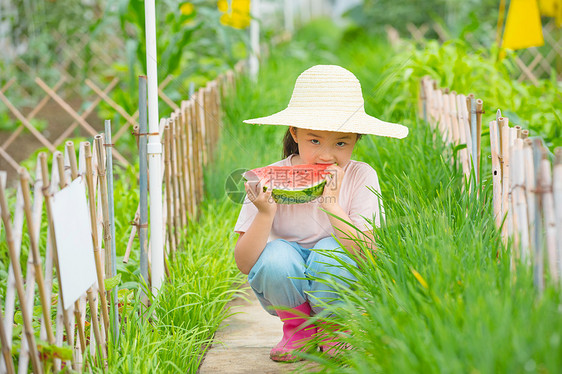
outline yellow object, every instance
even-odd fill
[[[513,50],[532,47],[542,46],[544,42],[538,4],[536,0],[512,0],[509,9],[506,22],[505,31],[504,29],[502,48]]]
[[[190,15],[194,13],[195,8],[193,4],[188,2],[184,3],[180,6],[180,13],[184,15]]]
[[[247,28],[250,24],[251,19],[250,14],[250,0],[231,0],[229,8],[229,3],[225,0],[219,0],[217,3],[217,8],[223,13],[220,18],[221,24],[235,28],[240,29]]]
[[[227,0],[219,0],[217,3],[218,10],[224,13],[227,12],[228,12],[229,6]]]
[[[414,276],[422,286],[426,289],[428,289],[428,285],[426,281],[424,279],[415,269],[411,268],[411,272],[412,272]]]
[[[551,17],[555,17],[556,15],[556,8],[558,4],[559,0],[539,0],[539,2],[540,14],[544,16]]]

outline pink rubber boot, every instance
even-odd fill
[[[327,333],[322,326],[322,323],[319,323],[319,326],[317,326],[317,335],[320,340],[319,344],[320,350],[330,357],[334,357],[339,353],[343,351],[351,349],[351,345],[339,342],[337,338],[328,337]],[[338,328],[334,329],[332,326],[332,331],[336,331],[341,330]]]
[[[276,310],[278,315],[284,323],[283,328],[283,335],[282,340],[270,351],[270,358],[275,361],[282,362],[293,362],[303,360],[293,355],[293,352],[304,346],[312,337],[316,332],[316,327],[313,325],[305,325],[311,312],[311,307],[307,302],[289,310]]]

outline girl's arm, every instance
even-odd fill
[[[245,233],[241,233],[235,246],[234,253],[236,263],[239,269],[242,273],[247,275],[258,259],[266,245],[273,222],[277,207],[271,196],[271,191],[262,192],[260,185],[251,186],[246,183],[245,186],[248,198],[258,208],[258,212],[249,228]]]
[[[333,205],[325,208],[330,214],[328,214],[329,219],[334,229],[336,236],[345,247],[354,255],[363,255],[359,253],[360,249],[356,242],[347,238],[352,238],[356,237],[367,242],[367,244],[374,243],[374,238],[372,232],[368,231],[357,232],[356,230],[345,222],[331,215],[332,214],[348,222],[352,222],[350,217],[346,213],[339,205]]]
[[[334,229],[336,236],[345,247],[354,255],[363,255],[358,252],[360,249],[356,242],[349,238],[357,237],[368,242],[374,243],[374,239],[373,234],[369,231],[358,232],[352,227],[345,222],[331,215],[334,215],[348,222],[352,222],[352,220],[339,204],[339,193],[345,172],[338,165],[332,165],[330,175],[326,178],[327,180],[322,197],[322,208],[329,212],[328,217]]]

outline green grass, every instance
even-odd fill
[[[170,276],[164,284],[150,310],[146,311],[140,302],[140,292],[122,290],[121,299],[130,299],[122,313],[122,334],[117,345],[109,348],[108,368],[110,372],[139,373],[166,372],[195,372],[199,366],[215,331],[230,311],[224,307],[233,296],[241,277],[234,264],[232,252],[234,236],[230,229],[234,224],[236,217],[231,201],[223,200],[208,200],[202,204],[199,222],[191,223],[184,237],[188,239],[170,264]]]

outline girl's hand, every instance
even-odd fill
[[[252,182],[246,182],[244,185],[248,198],[256,207],[260,212],[275,215],[277,209],[277,205],[271,195],[272,193],[271,189],[266,190],[266,192],[263,192],[263,188],[260,183]]]
[[[341,187],[343,178],[345,173],[342,168],[334,164],[326,170],[331,173],[325,177],[326,181],[322,197],[322,208],[328,211],[332,211],[334,208],[339,207],[339,194]]]

